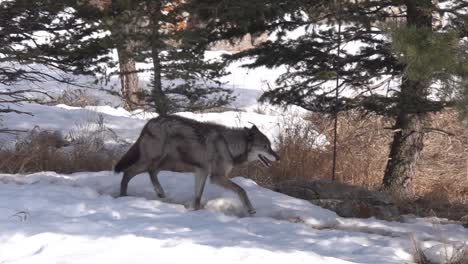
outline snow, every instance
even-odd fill
[[[193,175],[168,172],[160,173],[160,180],[168,196],[162,200],[157,197],[146,174],[135,177],[129,184],[129,197],[116,198],[121,177],[112,172],[82,173],[62,175],[51,172],[44,172],[28,175],[0,175],[0,263],[185,263],[192,260],[202,261],[206,263],[263,263],[267,262],[280,263],[286,261],[293,263],[411,263],[412,245],[409,235],[394,233],[395,229],[410,230],[417,238],[438,249],[443,245],[439,240],[454,241],[460,244],[468,239],[468,231],[459,225],[436,225],[418,219],[412,223],[401,223],[372,220],[352,219],[354,227],[364,226],[368,229],[364,231],[345,224],[349,220],[340,218],[334,213],[300,200],[262,188],[252,181],[238,176],[233,180],[245,188],[258,212],[252,217],[245,217],[241,204],[235,195],[209,183],[202,199],[205,208],[196,212],[186,208],[193,196]]]
[[[269,190],[244,177],[236,177],[232,179],[246,190],[257,212],[251,217],[247,215],[236,195],[208,182],[202,199],[203,209],[195,212],[188,207],[194,197],[194,177],[188,173],[161,172],[159,177],[167,196],[164,200],[157,197],[147,174],[138,175],[130,183],[127,197],[118,197],[121,176],[109,171],[97,172],[82,172],[69,175],[46,172],[25,175],[0,174],[0,263],[156,263],[160,264],[196,262],[211,263],[373,263],[413,263],[413,237],[420,242],[422,250],[434,263],[444,263],[448,256],[456,256],[468,242],[468,230],[456,223],[446,224],[438,219],[407,217],[401,222],[389,222],[372,218],[368,219],[341,218],[333,212],[316,206],[308,202]],[[14,108],[35,114],[27,115],[6,114],[2,116],[2,125],[11,129],[39,129],[58,131],[64,135],[85,133],[103,128],[119,138],[106,137],[106,143],[110,145],[122,142],[134,142],[148,119],[156,117],[156,113],[137,111],[130,112],[120,107],[120,99],[100,89],[116,90],[119,84],[115,77],[108,83],[92,84],[92,80],[83,76],[74,76],[83,84],[94,88],[85,90],[99,99],[97,106],[75,107],[61,104],[53,106],[33,104],[9,105]],[[221,80],[239,96],[230,106],[238,110],[219,113],[196,113],[184,112],[176,114],[201,121],[213,122],[232,127],[249,127],[254,124],[274,142],[280,132],[303,123],[304,109],[293,107],[284,109],[256,103],[261,91],[268,89],[285,68],[249,70],[239,67],[249,60],[243,60],[229,66],[230,74]],[[40,85],[56,95],[73,88],[62,84],[47,82]],[[328,144],[325,137],[312,132],[313,144],[318,147]],[[0,145],[15,144],[16,136],[1,134]],[[11,87],[0,86],[0,89],[28,89],[32,84],[23,82]],[[218,58],[222,52],[207,52],[207,58]],[[143,75],[141,81],[143,85],[148,81]]]
[[[424,254],[427,258],[427,259],[433,263],[439,263],[443,264],[458,263],[462,259],[464,254],[466,250],[466,243],[462,244],[461,242],[457,244],[437,244],[424,250]]]
[[[72,132],[82,134],[94,131],[101,128],[98,125],[101,120],[104,128],[113,132],[112,135],[117,135],[119,141],[134,142],[139,135],[140,131],[147,121],[147,120],[158,116],[156,113],[139,111],[129,112],[120,107],[116,108],[109,106],[87,106],[83,108],[64,105],[51,106],[27,103],[19,106],[22,111],[34,113],[34,115],[25,115],[9,114],[3,116],[2,125],[10,129],[25,130],[29,130],[36,127],[42,130],[59,131],[63,135],[68,135]],[[289,116],[298,114],[296,112],[288,114],[284,113],[276,115],[269,115],[252,112],[231,111],[220,113],[199,113],[183,112],[176,114],[204,122],[212,122],[221,124],[230,127],[250,127],[255,124],[269,138],[273,143],[283,127],[284,120]],[[15,136],[7,134],[0,134],[0,143],[14,143]],[[106,138],[106,143],[112,144],[116,143],[116,137]],[[325,144],[326,140],[323,135],[320,139],[319,144]],[[13,105],[12,108],[19,108]]]
[[[21,81],[9,86],[0,84],[0,90],[8,89],[15,90],[33,89],[46,92],[51,96],[55,98],[65,93],[69,93],[79,89],[85,94],[97,100],[102,105],[107,105],[115,107],[121,106],[121,98],[111,93],[118,93],[120,88],[120,82],[118,76],[111,76],[107,81],[99,80],[97,83],[95,78],[89,76],[65,74],[43,66],[34,64],[31,64],[26,67],[31,67],[35,70],[45,73],[59,79],[69,79],[80,87],[45,79],[41,82],[35,83],[28,81]],[[251,60],[246,59],[232,64],[226,69],[229,74],[219,79],[224,87],[232,90],[234,95],[238,97],[228,106],[238,109],[258,104],[257,100],[265,89],[266,91],[270,86],[274,87],[274,81],[286,69],[268,69],[264,67],[252,70],[240,67],[244,64]],[[146,71],[139,74],[139,86],[144,89],[147,88],[150,82],[150,72]],[[226,52],[214,51],[207,51],[205,55],[206,59],[213,59],[217,58]],[[138,63],[137,67],[142,70],[150,68],[149,63]],[[49,99],[42,95],[35,93],[29,93],[28,96],[34,98]],[[116,54],[111,55],[116,58]],[[162,82],[168,82],[166,79]]]

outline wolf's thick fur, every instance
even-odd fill
[[[201,197],[207,176],[211,176],[211,181],[238,194],[249,213],[256,213],[244,189],[235,183],[229,180],[227,176],[234,166],[250,161],[259,160],[266,166],[270,166],[272,161],[280,160],[278,156],[271,148],[271,144],[267,137],[254,126],[250,128],[229,128],[221,125],[210,123],[204,123],[182,117],[169,115],[151,119],[145,126],[136,142],[115,166],[115,172],[125,172],[121,184],[121,196],[126,196],[128,183],[135,175],[144,172],[148,172],[156,192],[161,197],[165,196],[164,191],[158,180],[157,175],[159,171],[164,170],[183,172],[193,172],[196,177],[194,208],[199,210]]]

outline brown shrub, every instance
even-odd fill
[[[433,210],[435,214],[454,219],[458,219],[468,214],[468,137],[467,124],[459,120],[457,112],[453,110],[448,110],[431,116],[431,127],[444,130],[433,130],[426,135],[425,142],[425,147],[420,157],[418,164],[418,171],[413,183],[413,190],[417,198],[415,205],[424,208],[429,208]]]
[[[283,133],[276,140],[277,149],[282,159],[270,169],[266,170],[257,164],[243,167],[235,173],[246,173],[251,177],[269,185],[274,186],[289,181],[304,181],[320,179],[331,180],[332,171],[333,145],[329,143],[333,141],[333,119],[317,114],[310,114],[305,124],[302,119],[286,118],[281,125]],[[390,133],[383,128],[389,125],[384,118],[373,116],[364,117],[354,112],[350,112],[340,115],[338,130],[337,163],[336,177],[339,182],[371,188],[379,186],[382,180],[382,174],[388,153],[388,145],[390,141]]]
[[[418,170],[413,182],[413,198],[399,201],[404,212],[427,216],[434,216],[445,217],[457,220],[468,214],[468,134],[465,125],[458,118],[455,110],[448,110],[431,116],[433,130],[429,130],[425,137],[425,146],[417,165]],[[331,179],[332,169],[332,143],[318,148],[316,144],[320,139],[312,130],[316,131],[325,136],[328,142],[333,142],[333,119],[321,115],[313,114],[307,117],[308,123],[287,120],[283,134],[278,137],[277,141],[281,161],[277,163],[270,169],[265,169],[256,164],[237,169],[234,175],[247,175],[261,184],[274,189],[287,181],[305,182],[318,179]],[[356,112],[347,112],[339,115],[336,180],[342,183],[364,187],[370,190],[378,190],[381,185],[384,171],[389,151],[389,145],[392,139],[392,131],[388,128],[392,126],[392,121],[382,117],[371,115],[363,116]],[[449,131],[450,135],[446,133],[439,129]]]
[[[48,131],[37,128],[33,129],[25,136],[19,139],[14,146],[0,149],[0,172],[5,173],[29,173],[43,171],[54,171],[60,173],[70,173],[82,171],[95,171],[110,170],[122,153],[117,149],[107,149],[104,145],[104,137],[106,130],[104,127],[99,128],[100,123],[94,124],[88,123],[80,126],[73,130],[66,137],[56,131]],[[97,125],[98,128],[92,127]]]

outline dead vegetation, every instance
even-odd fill
[[[49,104],[64,104],[70,106],[79,107],[92,106],[99,105],[99,98],[90,94],[86,90],[82,89],[66,89],[59,95],[51,101],[50,100]]]
[[[413,256],[415,264],[437,264],[441,263],[448,264],[468,264],[468,248],[466,244],[459,245],[455,245],[449,242],[444,242],[439,248],[438,252],[432,252],[431,256],[437,253],[436,256],[431,257],[427,254],[429,253],[423,249],[421,244],[416,237],[412,234],[411,239],[413,250]],[[432,249],[427,249],[430,250],[434,251],[433,247]]]
[[[63,135],[57,131],[42,130],[37,127],[31,130],[28,134],[19,136],[17,142],[12,146],[4,146],[0,151],[0,173],[29,173],[41,171],[54,171],[60,173],[70,173],[82,171],[99,171],[112,169],[113,165],[121,154],[120,149],[110,149],[105,147],[104,142],[105,138],[113,134],[103,126],[102,116],[98,116],[96,120],[88,121],[81,124],[77,124],[67,135]]]
[[[468,214],[468,131],[465,124],[458,119],[457,114],[454,110],[448,110],[431,116],[432,126],[435,130],[428,129],[424,142],[425,147],[418,162],[418,171],[412,186],[413,197],[403,200],[397,197],[393,197],[403,213],[410,213],[422,216],[435,216],[458,220]],[[235,171],[233,175],[247,175],[264,186],[276,189],[286,183],[291,182],[301,182],[305,183],[316,180],[331,180],[332,145],[318,145],[322,140],[314,130],[325,136],[328,142],[332,142],[333,123],[331,119],[315,114],[308,116],[309,122],[305,125],[293,120],[286,120],[284,132],[277,140],[277,144],[282,160],[267,170],[257,164],[246,166]],[[371,115],[364,116],[354,112],[340,114],[338,133],[337,181],[345,184],[362,187],[374,191],[378,191],[382,181],[392,135],[391,120]]]

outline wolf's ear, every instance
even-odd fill
[[[255,126],[257,125],[253,125],[251,128],[252,131],[259,131],[257,127]]]

